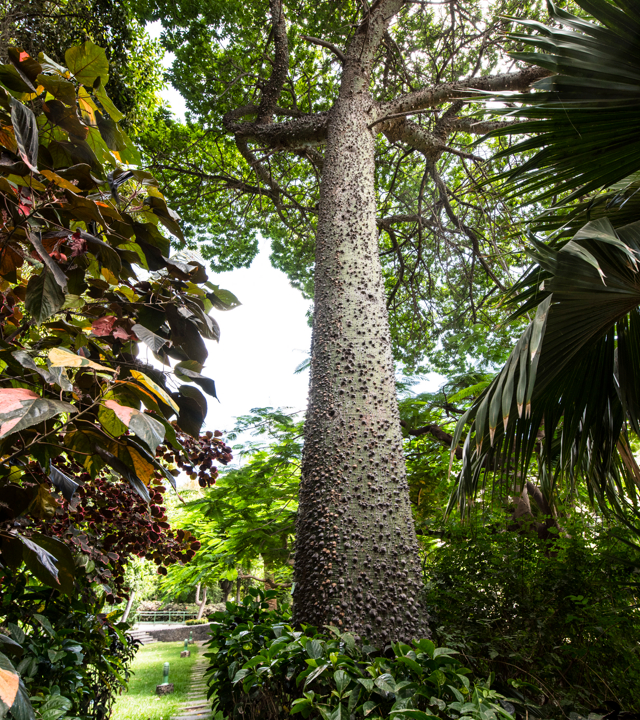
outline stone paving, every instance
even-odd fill
[[[200,653],[192,668],[189,689],[187,695],[187,701],[180,704],[176,714],[171,716],[169,720],[210,720],[213,716],[211,709],[211,702],[206,699],[207,687],[204,678],[204,673],[207,667],[207,661],[202,653],[204,650],[204,641],[195,643],[200,647]]]

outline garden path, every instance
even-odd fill
[[[206,697],[207,686],[204,678],[204,674],[207,667],[207,660],[203,654],[199,654],[197,659],[192,668],[187,702],[180,704],[176,715],[171,716],[170,720],[208,720],[214,716],[211,710],[211,703]],[[195,643],[202,648],[204,641],[199,641]]]

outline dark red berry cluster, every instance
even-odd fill
[[[155,561],[160,574],[166,575],[166,565],[186,562],[192,559],[201,544],[189,532],[182,530],[173,531],[168,522],[162,496],[166,491],[160,480],[152,480],[149,489],[151,500],[148,506],[125,482],[111,480],[101,476],[92,480],[88,473],[81,473],[74,478],[82,484],[70,502],[62,501],[55,517],[42,525],[41,531],[58,538],[85,554],[93,563],[88,572],[89,580],[99,582],[107,588],[109,602],[117,602],[126,590],[124,576],[127,560],[133,555]],[[56,462],[64,472],[72,470],[63,458]]]
[[[164,449],[163,458],[169,462],[175,462],[178,467],[188,474],[192,480],[198,479],[200,487],[210,487],[215,484],[218,474],[218,470],[214,463],[226,465],[233,459],[231,448],[220,439],[223,434],[219,431],[208,431],[196,439],[176,428],[176,434],[185,451],[184,455]]]

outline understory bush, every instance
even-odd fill
[[[4,567],[0,573],[4,588],[0,601],[0,668],[4,667],[1,656],[6,656],[21,675],[18,699],[9,712],[17,720],[34,720],[31,704],[42,720],[80,719],[85,720],[104,720],[109,717],[115,697],[128,686],[129,667],[138,646],[126,633],[129,625],[101,612],[103,604],[90,587],[72,598],[36,582],[27,571],[14,572]],[[0,718],[7,710],[0,699]]]
[[[513,720],[499,703],[504,701],[490,686],[490,682],[475,681],[470,672],[455,658],[456,650],[436,646],[431,640],[423,639],[410,644],[395,643],[383,654],[374,647],[356,642],[354,636],[331,627],[323,634],[315,627],[303,625],[300,629],[291,628],[288,611],[269,611],[267,602],[278,595],[275,591],[262,592],[252,588],[241,604],[227,603],[227,611],[213,614],[208,652],[209,666],[206,674],[217,720],[241,718],[248,720],[273,720],[299,714],[304,718],[328,720],[346,720],[350,718],[443,718],[476,718],[480,720],[495,720],[500,716]]]
[[[585,716],[592,711],[610,711],[618,707],[626,711],[640,711],[640,615],[638,598],[640,589],[640,553],[631,534],[619,526],[605,527],[590,517],[565,523],[566,532],[547,542],[535,536],[495,529],[448,527],[442,542],[429,556],[426,565],[427,595],[435,641],[460,651],[466,665],[479,675],[495,674],[494,688],[513,697],[527,698],[539,708],[529,707],[529,713],[546,718],[563,718],[573,711]]]

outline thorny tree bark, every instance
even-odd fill
[[[316,246],[314,323],[312,347],[310,398],[306,424],[295,559],[294,621],[318,625],[333,624],[379,644],[428,634],[427,614],[423,605],[416,537],[409,504],[396,397],[387,312],[378,247],[378,229],[392,234],[395,224],[416,221],[421,229],[420,202],[418,217],[376,217],[374,141],[378,132],[422,155],[448,217],[458,232],[466,235],[483,270],[496,280],[493,270],[480,251],[476,232],[456,216],[435,164],[444,152],[473,157],[447,146],[449,136],[459,130],[484,134],[496,125],[459,116],[463,99],[474,91],[523,90],[548,73],[538,68],[421,88],[386,102],[377,102],[371,94],[372,69],[381,44],[390,42],[388,28],[406,0],[377,0],[365,8],[364,16],[344,50],[318,38],[302,38],[331,50],[343,66],[339,96],[330,111],[308,114],[279,107],[290,68],[283,0],[270,0],[271,40],[274,48],[271,77],[261,85],[261,101],[231,110],[222,118],[225,129],[234,135],[237,148],[255,175],[255,185],[242,181],[240,191],[268,198],[285,224],[286,206],[294,206],[296,201],[271,173],[267,158],[274,153],[291,153],[307,158],[321,177]],[[450,104],[431,132],[408,116]],[[240,181],[222,176],[213,179],[234,189]],[[324,158],[317,148],[325,146]]]

